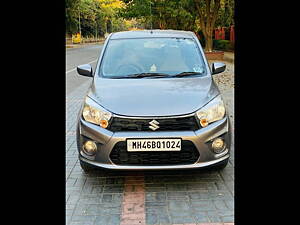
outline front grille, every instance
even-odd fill
[[[190,141],[183,140],[182,143],[181,151],[168,151],[146,152],[128,152],[127,150],[126,141],[122,141],[117,143],[114,147],[110,154],[110,158],[113,163],[117,165],[134,165],[138,166],[138,165],[142,166],[161,165],[182,165],[191,164],[195,163],[198,159],[200,155],[194,144]]]
[[[159,122],[159,128],[155,131],[194,131],[200,128],[194,116],[191,116],[187,117],[170,118],[158,119],[160,118],[155,118],[155,120]],[[153,119],[152,118],[148,119],[133,119],[127,118],[113,117],[112,121],[108,129],[114,132],[121,131],[153,131],[148,127],[150,126],[149,121],[150,123]]]

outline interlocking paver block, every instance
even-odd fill
[[[169,210],[175,211],[179,211],[181,212],[185,211],[190,210],[190,206],[188,202],[186,201],[169,201],[168,207],[169,205]]]
[[[176,223],[174,224],[181,223],[194,223],[195,221],[193,217],[189,216],[190,217],[171,217],[171,218],[172,223]]]
[[[194,214],[195,221],[198,223],[210,222],[208,216],[206,212],[198,212]]]
[[[157,192],[159,193],[155,192],[153,193],[149,192],[151,193],[146,193],[146,202],[165,202],[166,200],[166,193],[162,192]]]
[[[98,216],[96,217],[94,225],[119,225],[120,223],[120,215],[118,214],[114,214],[112,215],[108,215]]]
[[[215,210],[216,208],[213,203],[214,202],[207,200],[203,200],[205,201],[195,201],[191,202],[192,210],[195,211],[202,211]]]

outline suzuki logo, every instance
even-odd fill
[[[154,131],[158,129],[159,128],[161,127],[158,126],[159,122],[155,120],[151,120],[153,121],[149,122],[150,126],[148,127]]]

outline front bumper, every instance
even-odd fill
[[[213,165],[223,161],[229,158],[229,151],[231,142],[229,124],[229,119],[226,117],[219,121],[215,122],[204,128],[202,128],[196,131],[177,131],[141,132],[112,132],[93,124],[86,122],[80,117],[78,127],[78,133],[77,137],[79,142],[78,146],[79,154],[79,159],[87,163],[95,166],[109,169],[132,170],[151,170],[174,169],[188,169],[205,167]],[[117,143],[122,141],[126,141],[127,138],[173,138],[180,138],[184,140],[190,141],[194,144],[200,155],[197,161],[193,164],[177,165],[134,165],[117,165],[112,162],[109,156],[112,150]],[[89,156],[84,153],[80,147],[82,144],[82,137],[84,137],[96,141],[100,147],[94,156]],[[212,151],[207,143],[211,140],[222,135],[226,143],[226,148],[221,154],[216,154]]]

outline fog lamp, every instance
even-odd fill
[[[211,145],[214,152],[217,153],[217,154],[222,152],[225,148],[226,147],[225,144],[224,140],[221,138],[216,138],[212,143],[212,145]]]
[[[90,141],[86,141],[83,147],[86,154],[87,153],[89,155],[94,155],[97,149],[97,146],[95,142],[88,140]]]

